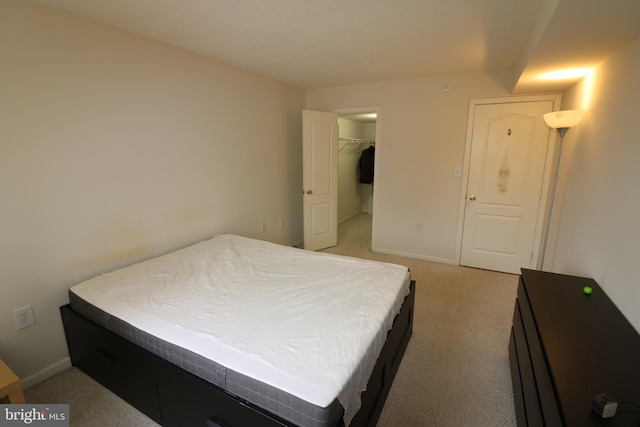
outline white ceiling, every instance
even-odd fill
[[[571,81],[541,84],[534,78],[540,72],[570,65],[595,66],[640,36],[640,0],[266,0],[31,0],[36,3],[79,14],[245,68],[286,83],[306,89],[391,80],[407,79],[474,71],[514,70],[514,93],[564,89]]]

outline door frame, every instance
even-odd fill
[[[541,101],[553,101],[552,111],[560,110],[562,98],[562,94],[547,94],[543,95],[522,96],[478,99],[471,99],[469,106],[464,157],[462,180],[459,198],[459,210],[454,265],[460,265],[464,223],[466,211],[466,200],[468,188],[468,181],[474,122],[476,106],[483,105],[517,103]],[[537,265],[539,260],[546,213],[549,201],[552,168],[557,142],[556,132],[552,132],[549,128],[549,133],[543,174],[540,200],[545,202],[539,204],[532,251],[533,257],[530,264]]]

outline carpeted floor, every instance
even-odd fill
[[[416,302],[414,314],[414,331],[378,424],[379,427],[416,426],[468,426],[507,427],[516,425],[508,357],[508,344],[518,276],[370,252],[371,216],[362,214],[340,225],[339,244],[327,252],[407,265],[416,283]],[[70,368],[50,379],[25,391],[28,403],[69,403],[71,410],[71,425],[80,427],[107,426],[156,426],[156,424],[74,368]]]
[[[413,334],[377,426],[380,427],[413,426],[475,426],[515,426],[516,422],[508,356],[508,343],[512,320],[518,277],[513,275],[370,252],[371,216],[364,214],[350,220],[348,226],[339,227],[339,244],[327,252],[407,265],[416,284],[416,297]]]

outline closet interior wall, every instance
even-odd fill
[[[362,151],[372,145],[376,134],[376,122],[361,122],[339,117],[339,141],[338,206],[338,222],[343,222],[363,212],[373,214],[372,197],[372,185],[358,183],[358,162]],[[372,141],[370,143],[360,141]]]

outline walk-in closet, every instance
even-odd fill
[[[338,203],[338,238],[349,232],[348,228],[358,224],[359,233],[366,233],[370,242],[373,210],[373,181],[375,154],[376,126],[376,113],[340,114],[339,120]]]

